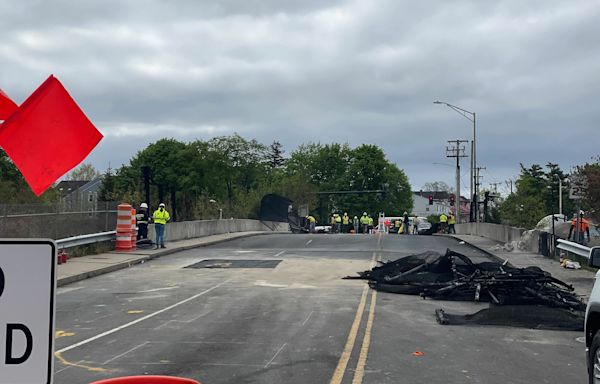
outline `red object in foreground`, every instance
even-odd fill
[[[13,100],[9,98],[9,96],[0,89],[0,120],[5,120],[13,114],[18,108],[17,104]]]
[[[81,162],[98,143],[103,137],[81,110],[60,82],[52,74],[0,127],[0,145],[21,172],[35,194],[39,196],[59,178]]]
[[[191,379],[173,377],[163,376],[129,376],[131,377],[126,377],[109,379],[97,381],[90,384],[200,384],[199,382]]]

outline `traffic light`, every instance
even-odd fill
[[[455,197],[454,195],[450,195],[449,199],[450,203],[450,206],[454,206],[455,202]]]
[[[429,196],[429,205],[433,205],[433,196]]]

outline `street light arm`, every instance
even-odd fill
[[[455,111],[470,121],[473,122],[475,118],[475,113],[459,107],[446,102],[436,101],[435,100],[434,104],[443,104],[447,106]]]

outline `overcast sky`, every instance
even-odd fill
[[[472,123],[447,107],[431,103],[438,99],[477,112],[478,163],[488,169],[482,172],[484,185],[516,177],[520,161],[526,164],[556,162],[567,170],[599,154],[598,126],[600,119],[600,5],[597,0],[462,1],[226,0],[217,2],[149,0],[58,1],[2,0],[0,4],[0,87],[19,104],[52,72],[60,79],[105,138],[87,159],[100,169],[120,166],[149,143],[166,136],[185,141],[235,133],[269,144],[277,138],[288,153],[304,142],[347,142],[353,146],[368,142],[383,147],[389,159],[405,170],[415,190],[428,181],[441,180],[454,184],[453,167],[433,163],[453,163],[445,157],[446,140],[472,138]],[[468,192],[468,158],[463,165],[463,194]]]

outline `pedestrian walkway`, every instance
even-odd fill
[[[240,238],[258,235],[277,233],[279,232],[256,231],[246,232],[228,233],[166,243],[168,248],[164,249],[140,249],[132,251],[116,251],[93,255],[79,257],[71,259],[66,263],[57,266],[57,286],[63,286],[78,281],[126,268],[159,257],[173,253],[198,247],[207,246],[222,242]]]
[[[551,259],[540,254],[525,251],[521,251],[516,249],[510,252],[504,249],[498,250],[498,245],[502,246],[504,244],[484,237],[471,235],[451,235],[451,236],[483,250],[503,260],[507,260],[513,266],[522,268],[530,266],[536,266],[550,273],[554,277],[567,283],[573,285],[577,294],[581,296],[585,302],[590,294],[593,286],[595,273],[594,271],[583,269],[575,270],[562,268],[558,261]]]

